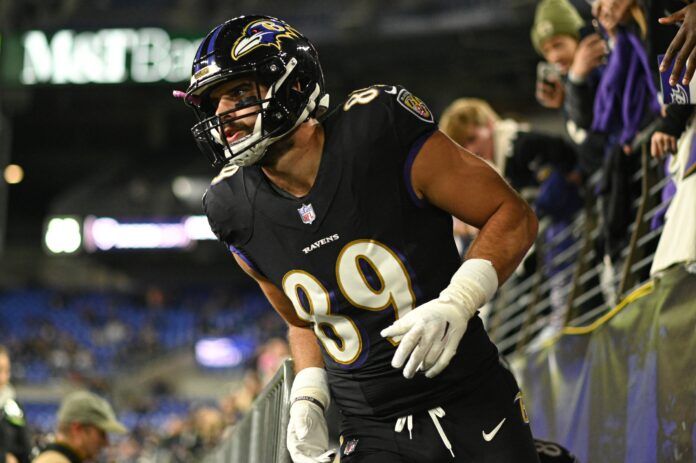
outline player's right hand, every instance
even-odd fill
[[[323,410],[317,405],[306,400],[297,400],[291,405],[290,416],[287,433],[287,447],[294,463],[328,463],[332,461],[327,451],[329,445],[327,425]]]
[[[287,431],[287,447],[294,463],[328,463],[332,461],[335,451],[328,449],[329,445],[327,424],[324,413],[330,402],[330,395],[326,373],[323,368],[315,367],[309,367],[298,371],[292,386],[290,398],[291,402],[290,415]]]

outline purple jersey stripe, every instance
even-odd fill
[[[229,245],[229,249],[232,253],[237,255],[251,268],[256,272],[265,277],[264,273],[249,259],[243,251],[231,245]]]
[[[410,149],[404,167],[404,183],[413,203],[418,207],[423,208],[427,206],[427,202],[424,200],[418,197],[411,182],[411,170],[416,157],[422,147],[427,140],[435,131],[425,133],[415,140]]]

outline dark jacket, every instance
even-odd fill
[[[0,448],[4,447],[6,453],[10,453],[17,458],[20,463],[29,463],[31,452],[31,446],[23,410],[17,402],[13,399],[8,399],[0,412],[0,439],[2,442]]]
[[[682,134],[686,127],[688,120],[693,113],[696,106],[692,105],[677,105],[675,104],[666,106],[666,115],[659,120],[655,128],[656,131],[663,132],[678,138]]]

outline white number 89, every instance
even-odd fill
[[[403,263],[393,251],[383,244],[373,240],[356,240],[345,245],[339,254],[336,264],[336,277],[341,293],[351,305],[357,308],[372,311],[380,311],[393,306],[396,320],[414,308],[415,300],[410,277]],[[324,286],[312,274],[299,270],[292,270],[285,275],[282,282],[283,290],[291,301],[298,315],[302,320],[314,323],[314,332],[330,356],[338,363],[351,365],[362,353],[362,338],[359,330],[354,321],[345,315],[332,314],[330,295]],[[369,277],[363,272],[363,266],[368,266],[377,277],[379,286],[369,283]],[[302,301],[301,292],[305,295],[309,307],[305,307]],[[329,329],[333,336],[326,334]]]

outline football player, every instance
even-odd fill
[[[355,91],[330,112],[316,48],[297,30],[281,20],[264,16],[241,16],[218,26],[202,41],[194,59],[191,82],[186,92],[174,92],[195,110],[199,121],[192,129],[195,140],[220,170],[203,199],[204,208],[214,233],[229,248],[244,271],[254,278],[286,323],[297,375],[292,387],[287,446],[295,463],[331,461],[324,412],[332,400],[341,411],[341,462],[538,462],[519,388],[509,371],[499,364],[497,351],[485,332],[477,311],[512,273],[535,238],[538,223],[532,211],[491,167],[438,131],[433,114],[423,101],[401,86],[377,85]],[[452,215],[481,230],[462,265],[452,237]]]

